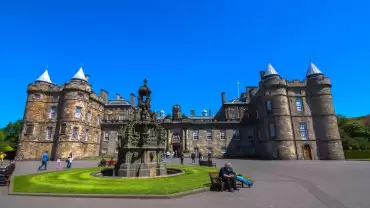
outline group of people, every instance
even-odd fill
[[[38,171],[43,170],[47,170],[48,165],[49,157],[48,151],[45,151],[43,155],[42,154],[41,164],[38,169]],[[68,169],[72,167],[72,163],[74,159],[74,157],[72,153],[70,153],[68,157],[65,162],[66,162],[66,168],[68,168]],[[57,158],[56,161],[56,170],[61,170],[62,168],[62,163],[60,158]]]
[[[103,156],[100,162],[99,161],[98,167],[106,167],[108,164],[108,167],[110,167],[114,165],[115,163],[114,159],[112,156],[108,162],[106,160]]]

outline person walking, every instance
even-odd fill
[[[184,156],[183,152],[180,153],[180,157],[181,165],[185,164],[184,163]]]
[[[56,165],[56,170],[61,170],[62,166],[60,158],[57,158]]]
[[[192,152],[191,155],[192,163],[195,164],[196,163],[195,158],[196,160],[196,156],[195,152]]]
[[[47,170],[47,163],[49,158],[48,155],[48,151],[44,151],[46,152],[42,155],[42,159],[41,164],[38,169],[40,171],[44,166],[44,170]]]

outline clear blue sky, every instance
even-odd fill
[[[225,91],[228,100],[237,96],[236,80],[241,81],[241,90],[247,85],[258,85],[260,70],[265,69],[269,59],[281,76],[289,79],[298,78],[303,79],[310,59],[328,76],[332,79],[334,100],[336,112],[348,116],[358,116],[370,113],[368,106],[370,101],[369,82],[370,32],[369,28],[370,16],[368,1],[317,0],[303,1],[212,0],[206,1],[192,0],[176,1],[172,0],[158,1],[149,0],[93,1],[20,1],[15,0],[0,2],[0,67],[2,78],[0,89],[1,96],[0,109],[0,125],[22,117],[24,112],[27,85],[35,80],[44,70],[45,65],[49,64],[49,72],[53,82],[61,84],[69,80],[76,72],[80,64],[84,65],[85,72],[91,75],[90,82],[97,93],[102,88],[108,91],[112,100],[117,92],[128,99],[131,92],[137,92],[144,78],[148,78],[153,94],[153,109],[170,111],[173,104],[179,103],[186,114],[193,107],[198,114],[203,108],[212,109],[215,114],[221,104],[220,92]]]

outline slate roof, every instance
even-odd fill
[[[72,79],[77,79],[87,81],[86,77],[83,71],[83,67],[81,66],[78,71],[73,77]]]
[[[311,62],[310,62],[309,66],[307,70],[306,75],[307,77],[311,75],[319,74],[323,74],[318,68],[316,65]]]
[[[53,83],[52,82],[49,75],[47,67],[44,72],[36,81],[49,83]]]
[[[268,65],[264,75],[264,77],[274,75],[279,75],[279,74],[275,69],[269,62]]]

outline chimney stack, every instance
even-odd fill
[[[190,110],[190,114],[193,118],[195,115],[195,110],[193,109]]]
[[[211,111],[211,109],[209,109],[208,112],[208,116],[212,116]]]
[[[116,93],[116,100],[120,100],[121,97],[120,94]]]
[[[221,93],[222,100],[222,104],[225,104],[226,102],[226,93],[224,92]]]
[[[130,96],[130,103],[132,106],[136,106],[135,103],[135,96],[136,98],[135,94],[131,93]]]
[[[102,89],[100,91],[100,97],[104,100],[105,104],[108,100],[108,92]]]

